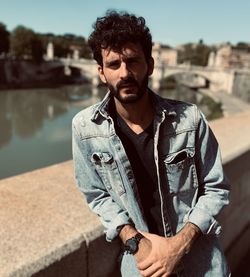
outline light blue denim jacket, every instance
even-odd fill
[[[224,176],[218,144],[203,115],[195,105],[179,101],[164,99],[149,90],[156,112],[154,123],[154,155],[158,178],[158,185],[161,202],[161,213],[165,236],[175,235],[184,225],[188,221],[198,226],[204,235],[197,240],[189,253],[185,255],[178,269],[178,276],[209,276],[213,277],[228,276],[228,270],[225,259],[220,247],[217,236],[220,232],[221,228],[216,219],[223,207],[228,204],[229,186]],[[73,120],[73,156],[75,167],[75,174],[78,186],[84,194],[91,209],[99,216],[106,230],[106,240],[111,241],[117,237],[121,226],[125,224],[132,224],[140,230],[148,231],[139,200],[137,188],[131,166],[121,141],[115,131],[114,124],[108,109],[111,96],[109,92],[101,102],[87,108],[76,115]],[[122,276],[134,277],[140,276],[132,255],[124,254],[121,264]],[[162,178],[168,181],[161,183]],[[177,158],[185,156],[183,160]],[[163,189],[162,184],[167,184]]]

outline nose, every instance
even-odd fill
[[[129,77],[131,74],[131,73],[126,63],[124,62],[122,62],[120,66],[120,77],[121,79],[125,79]]]

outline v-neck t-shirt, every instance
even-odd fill
[[[114,119],[116,131],[122,142],[131,165],[133,173],[135,177],[141,205],[143,210],[144,217],[147,223],[150,233],[152,233],[164,236],[161,214],[161,203],[159,193],[156,166],[154,158],[154,137],[153,122],[142,132],[138,134],[135,133],[120,116],[117,112]]]

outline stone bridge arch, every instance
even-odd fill
[[[167,73],[163,75],[163,79],[162,80],[170,78],[175,76],[182,75],[187,75],[197,77],[197,79],[196,84],[194,80],[193,86],[191,83],[190,86],[191,87],[211,88],[210,87],[210,85],[213,81],[210,75],[209,74],[205,74],[202,72],[196,71],[191,71],[181,70],[172,72],[171,71],[165,72]],[[202,85],[200,80],[200,85],[198,84],[199,80],[198,77],[201,77],[204,82]],[[185,79],[184,77],[181,83],[185,85]],[[189,84],[187,84],[188,85],[189,87]],[[178,81],[178,78],[177,79]]]
[[[230,93],[232,93],[232,89],[234,81],[234,70],[222,70],[213,68],[196,66],[185,65],[173,66],[169,66],[161,64],[155,65],[155,68],[152,77],[152,81],[153,89],[159,89],[160,83],[162,79],[172,75],[183,73],[187,74],[188,73],[203,77],[204,79],[209,81],[209,89],[214,92],[223,91]]]
[[[97,66],[96,62],[93,60],[81,59],[77,60],[65,59],[61,59],[64,65],[69,67],[76,68],[80,69],[83,76],[84,76],[95,86],[97,86],[98,85],[100,81],[98,73]]]
[[[235,71],[230,69],[226,70],[223,70],[215,68],[185,65],[170,66],[165,64],[159,63],[155,65],[154,71],[152,75],[152,85],[153,89],[158,90],[162,79],[171,75],[179,74],[184,73],[197,74],[195,75],[200,76],[209,82],[209,89],[214,92],[222,91],[232,93]],[[70,66],[81,68],[82,72],[89,80],[91,80],[93,85],[96,86],[99,84],[99,77],[97,69],[97,63],[93,60],[81,59],[77,60],[69,59],[60,59],[60,62],[63,63],[65,67]]]

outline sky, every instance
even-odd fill
[[[227,42],[235,44],[241,41],[250,43],[250,0],[154,0],[72,0],[68,1],[64,0],[0,0],[0,22],[4,23],[10,32],[18,25],[23,25],[32,29],[36,32],[60,34],[70,33],[83,36],[87,38],[91,32],[92,26],[97,17],[103,16],[107,9],[125,10],[144,17],[152,33],[153,41],[170,45],[174,47],[180,44],[191,42],[197,42],[201,39],[207,44],[213,44]]]

